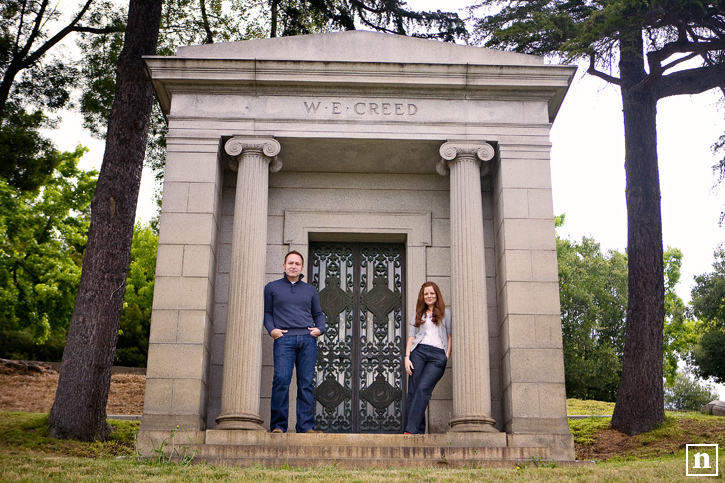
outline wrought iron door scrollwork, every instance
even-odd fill
[[[402,431],[404,382],[402,371],[402,353],[405,336],[405,327],[403,321],[403,246],[375,244],[321,244],[312,246],[311,281],[319,290],[321,303],[327,319],[327,332],[318,342],[318,369],[315,394],[317,402],[317,426],[328,432],[365,432],[378,433]]]

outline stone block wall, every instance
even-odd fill
[[[208,367],[212,352],[211,340],[215,287],[215,267],[217,263],[217,237],[219,230],[221,172],[218,143],[199,143],[196,147],[177,146],[171,137],[168,144],[168,161],[166,170],[160,229],[154,298],[142,430],[153,430],[201,430],[205,428],[205,417],[208,399]]]
[[[510,433],[532,433],[569,434],[566,412],[557,265],[548,145],[511,145],[501,144],[500,149],[501,162],[494,178],[494,196],[497,278],[496,289],[499,302],[498,315],[501,337],[504,415],[504,429]]]

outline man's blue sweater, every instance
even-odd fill
[[[275,329],[289,330],[285,335],[305,335],[309,333],[308,327],[316,327],[324,334],[326,330],[326,319],[321,307],[317,290],[312,286],[302,281],[302,275],[297,283],[292,283],[285,277],[267,284],[264,291],[264,326],[268,333]]]

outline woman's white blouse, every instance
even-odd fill
[[[422,339],[419,343],[439,348],[444,350],[444,343],[443,343],[440,331],[437,326],[433,323],[431,315],[427,315],[422,319],[425,321],[423,325],[424,334]]]
[[[446,308],[444,314],[444,318],[441,324],[437,326],[433,325],[439,333],[439,337],[443,344],[443,350],[447,352],[448,340],[447,336],[452,332],[452,327],[451,314],[448,308]],[[415,313],[411,314],[411,315],[408,327],[408,337],[415,337],[412,346],[411,344],[410,351],[414,350],[417,345],[422,342],[425,335],[424,324],[419,327],[415,327]]]

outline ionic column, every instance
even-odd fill
[[[481,189],[482,161],[490,161],[494,155],[494,148],[486,143],[448,142],[441,146],[440,151],[442,158],[437,168],[441,175],[450,170],[451,269],[453,317],[453,416],[451,422],[451,430],[457,432],[495,432],[495,422],[491,416],[491,399],[484,238]],[[489,171],[486,163],[485,172]]]
[[[280,152],[280,144],[272,138],[234,137],[225,144],[225,151],[234,158],[231,166],[237,173],[231,261],[229,280],[229,295],[223,373],[221,408],[217,429],[262,430],[263,419],[259,416],[262,349],[260,334],[264,315],[263,293],[264,289],[267,235],[268,170],[278,171],[282,166],[274,157]]]

